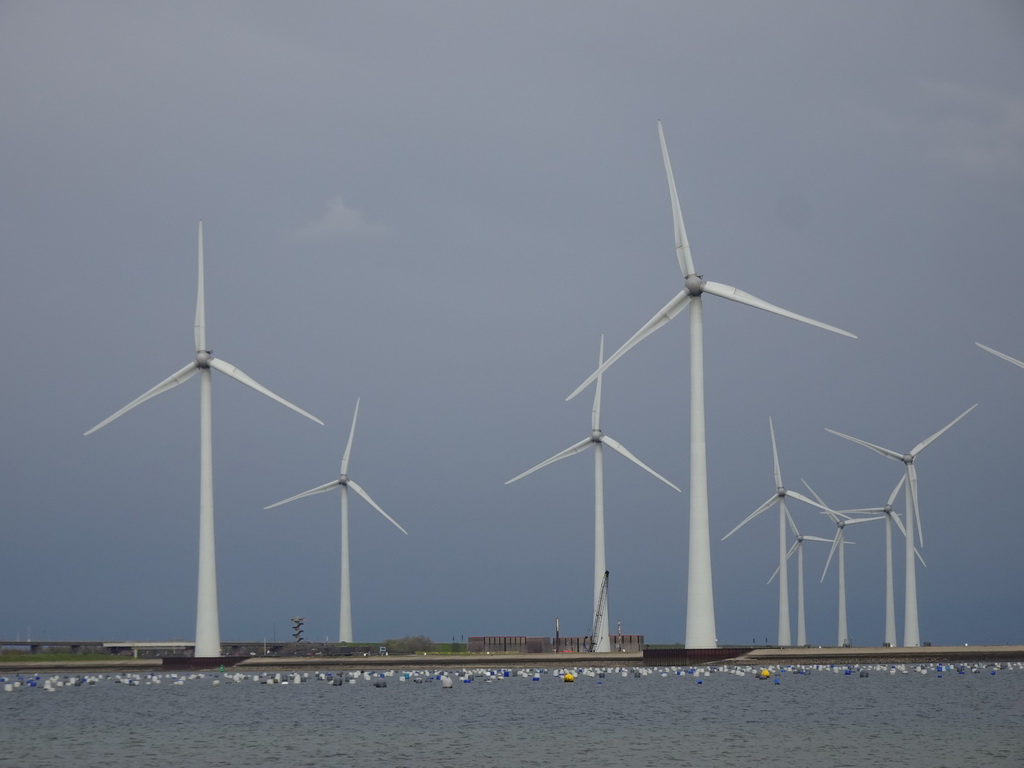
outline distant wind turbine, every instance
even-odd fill
[[[914,530],[916,522],[917,540],[923,544],[923,531],[920,518],[915,461],[920,452],[977,406],[976,403],[937,432],[919,443],[907,453],[903,454],[850,436],[827,428],[826,431],[866,447],[887,458],[902,462],[905,467],[906,482],[905,487],[906,509],[905,588],[904,647],[918,647],[921,643],[919,625],[916,583],[915,542]]]
[[[844,647],[851,644],[848,628],[845,571],[845,545],[852,543],[844,540],[845,526],[884,519],[880,516],[859,518],[851,518],[852,514],[863,513],[867,511],[863,509],[839,511],[830,509],[821,501],[821,497],[804,481],[805,485],[825,508],[824,514],[828,516],[836,526],[837,530],[821,578],[823,583],[833,556],[838,548],[839,553],[838,564],[838,621],[837,646]]]
[[[677,259],[684,278],[684,288],[566,399],[572,399],[628,350],[690,306],[690,451],[689,544],[685,644],[687,648],[712,648],[717,646],[713,595],[708,506],[704,394],[702,296],[708,294],[744,304],[853,338],[851,333],[778,307],[731,286],[706,280],[696,272],[686,234],[662,125],[658,122],[659,134],[672,205]]]
[[[775,493],[757,509],[723,537],[723,541],[760,514],[778,503],[779,507],[779,591],[778,646],[792,646],[791,623],[789,607],[789,584],[787,564],[788,557],[787,548],[787,522],[792,522],[785,502],[788,496],[820,509],[825,509],[821,505],[803,495],[785,488],[782,479],[773,424],[771,417],[769,421],[774,465]]]
[[[543,467],[583,451],[592,446],[594,450],[595,483],[595,546],[594,569],[594,622],[598,627],[594,651],[607,652],[611,649],[608,627],[609,615],[606,598],[602,606],[601,595],[602,583],[606,574],[603,478],[603,446],[607,446],[680,493],[679,488],[643,463],[619,443],[602,432],[600,426],[601,395],[602,389],[601,376],[598,376],[592,412],[592,433],[586,438],[506,482],[511,484]],[[603,360],[604,339],[602,335],[599,347],[599,366]]]
[[[906,538],[908,533],[899,516],[893,509],[893,504],[898,493],[905,483],[906,474],[900,479],[888,498],[886,505],[878,510],[886,516],[886,570],[885,623],[884,642],[886,646],[893,647],[897,646],[897,635],[895,617],[892,541],[892,527],[893,521]],[[915,552],[919,560],[924,564],[923,559],[915,547]]]
[[[204,279],[203,228],[199,221],[198,236],[198,281],[197,302],[194,327],[195,333],[196,355],[193,361],[85,433],[91,434],[147,400],[188,380],[198,373],[200,377],[200,528],[196,633],[194,656],[199,657],[216,657],[221,655],[216,577],[213,488],[211,369],[219,371],[322,425],[320,420],[265,388],[234,366],[212,355],[206,341]]]
[[[802,647],[807,645],[805,606],[803,546],[804,541],[814,541],[826,543],[831,543],[832,539],[800,534],[791,515],[787,509],[786,516],[791,530],[796,539],[786,555],[787,561],[795,551],[797,555],[798,571],[798,609],[797,632],[797,645]],[[769,584],[780,572],[780,568],[777,568],[768,580]]]
[[[351,610],[351,596],[350,577],[348,490],[351,489],[406,535],[407,531],[393,519],[370,497],[366,491],[348,476],[348,467],[359,408],[359,399],[357,399],[348,441],[342,457],[338,479],[265,507],[268,510],[295,500],[340,488],[341,506],[341,569],[340,584],[341,588],[339,634],[339,642],[353,642],[353,634]]]

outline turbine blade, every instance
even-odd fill
[[[794,554],[801,545],[801,541],[797,539],[793,544],[788,551],[786,557],[787,560]]]
[[[685,308],[692,298],[685,289],[678,294],[649,321],[566,398],[566,402],[571,400],[620,358],[626,352],[649,335],[664,325],[676,316]]]
[[[188,380],[198,372],[198,367],[192,362],[143,394],[86,432],[85,436],[89,435],[103,427],[143,402]]]
[[[842,543],[843,535],[843,530],[841,527],[832,541],[832,546],[830,550],[820,582],[823,582],[826,575],[833,556],[838,546]]]
[[[774,467],[774,476],[777,488],[783,486],[780,467],[774,430],[772,418],[770,417],[769,421],[773,455]]]
[[[885,511],[884,507],[876,507],[872,508],[864,508],[840,510],[839,513],[847,516],[861,514],[875,514],[884,513]]]
[[[786,555],[786,561],[795,553],[798,548],[800,544],[800,540],[796,540],[789,550]],[[770,584],[780,572],[782,566],[777,566],[775,570],[772,574],[767,583]]]
[[[760,514],[768,509],[776,503],[782,498],[776,493],[765,502],[722,538],[723,541],[737,531],[737,530]]]
[[[198,227],[198,277],[197,300],[194,327],[196,351],[206,351],[205,315],[204,262],[203,231],[203,224],[200,220]]]
[[[788,507],[785,507],[786,513],[786,517],[791,531],[795,537],[799,537],[800,534],[791,515],[788,510]]]
[[[915,457],[926,447],[937,438],[974,409],[978,404],[973,405],[951,422],[930,437],[917,444],[909,453]]]
[[[592,410],[592,430],[599,430],[600,426],[600,416],[602,385],[602,374],[597,375],[597,381],[595,389],[595,395]],[[600,370],[604,362],[604,335],[602,334],[600,339],[599,350],[599,363],[598,370]]]
[[[810,535],[806,535],[801,538],[805,541],[808,540],[827,543],[831,543],[833,539],[829,539]]]
[[[681,212],[676,185],[674,179],[662,125],[658,120],[658,127],[661,149],[671,198],[677,259],[684,278],[695,273],[692,257]]]
[[[340,468],[340,475],[347,475],[349,461],[359,409],[360,401],[358,397],[355,408],[349,436],[343,456]]]
[[[798,314],[769,303],[735,287],[711,281],[705,281],[702,286],[703,292],[714,295],[798,321],[851,338],[857,338],[855,335],[839,328]]]
[[[814,490],[805,479],[801,478],[801,481],[808,490],[815,498],[818,502],[817,506],[829,514],[833,511],[826,505],[818,494]]]
[[[664,483],[678,492],[681,492],[681,489],[642,462],[622,445],[607,435],[602,435],[601,443],[605,445],[622,455]]]
[[[408,535],[406,530],[385,512],[362,488],[350,479],[347,484],[354,491],[382,515],[389,521],[405,534]]]
[[[926,563],[925,562],[918,549],[915,546],[915,556],[916,554],[918,560],[921,562],[922,566],[927,567]]]
[[[335,480],[325,484],[293,496],[268,506],[263,509],[268,510],[280,506],[301,498],[326,492],[341,485],[340,480]]]
[[[583,451],[587,449],[594,442],[589,436],[588,438],[584,439],[526,471],[505,482],[506,485],[513,483],[522,478],[545,466]]]
[[[979,342],[975,342],[978,347],[990,353],[1019,367],[1024,368],[1024,362],[984,345]]]
[[[903,454],[853,437],[825,427],[826,431],[868,448],[878,453],[883,456],[900,461],[903,461]]]
[[[912,463],[906,465],[906,471],[909,481],[910,493],[914,511],[914,515],[918,536],[918,541],[923,547],[923,533],[918,495],[918,485],[916,469]]]
[[[894,513],[891,516],[900,531],[904,535],[905,539],[907,535],[907,530],[899,516]]]
[[[887,502],[887,506],[891,507],[894,502],[896,497],[898,493],[902,487],[906,479],[906,473],[901,477],[899,481],[890,495]]]
[[[885,515],[866,518],[860,518],[850,519],[845,522],[846,525],[850,525],[860,523],[869,522],[877,520],[881,520],[885,518]]]
[[[236,367],[219,358],[211,358],[209,362],[210,367],[242,383],[321,425],[324,423],[307,412],[282,398],[264,387]]]
[[[816,507],[824,511],[831,511],[825,506],[817,501],[811,499],[798,492],[787,489],[787,497],[791,497],[808,505]]]

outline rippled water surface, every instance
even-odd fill
[[[603,678],[581,673],[571,685],[547,670],[538,677],[479,673],[467,684],[453,673],[454,687],[445,690],[433,676],[419,685],[399,672],[336,686],[312,673],[300,684],[266,685],[249,676],[235,683],[231,674],[195,676],[176,686],[172,676],[136,676],[138,685],[119,684],[117,675],[105,675],[93,685],[57,687],[52,691],[24,686],[0,695],[0,766],[96,766],[433,766],[754,766],[1024,766],[1024,669],[959,673],[931,667],[901,675],[873,668],[867,677],[819,668],[802,675],[783,669],[767,681],[723,671],[699,676],[668,668],[640,676],[608,671]]]

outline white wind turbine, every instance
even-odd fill
[[[906,478],[905,474],[899,481],[890,495],[884,507],[861,510],[851,510],[848,514],[880,514],[885,516],[886,522],[886,557],[885,561],[886,575],[885,600],[885,625],[884,644],[889,647],[897,646],[896,633],[894,591],[892,547],[892,525],[893,521],[906,538],[907,532],[899,516],[893,509],[893,504],[900,489],[904,484]],[[915,550],[916,558],[925,566],[924,560],[919,551]]]
[[[643,463],[619,443],[602,432],[600,426],[600,417],[602,382],[599,374],[592,411],[592,428],[589,436],[530,469],[507,481],[506,486],[545,466],[583,451],[593,445],[595,474],[595,546],[594,569],[594,619],[598,627],[594,651],[607,652],[611,650],[608,623],[609,614],[606,600],[601,605],[601,589],[606,571],[604,517],[603,468],[603,446],[608,446],[680,493],[679,488]],[[599,367],[603,360],[604,338],[602,334],[599,347]]]
[[[797,633],[797,645],[802,647],[807,645],[805,608],[803,542],[808,540],[826,543],[831,543],[832,539],[800,534],[791,516],[787,510],[786,517],[796,540],[785,556],[787,560],[796,552],[797,556],[798,568],[798,610]],[[768,580],[768,584],[779,574],[781,569],[777,568]]]
[[[339,642],[353,642],[353,635],[351,609],[351,591],[349,573],[349,523],[348,490],[351,489],[406,535],[407,531],[393,519],[370,497],[366,491],[348,476],[348,467],[359,408],[359,399],[357,398],[351,429],[341,463],[338,479],[265,507],[268,510],[301,498],[326,492],[340,487],[341,507],[341,569],[340,584],[341,588],[340,607]]]
[[[921,646],[916,586],[915,541],[914,529],[916,524],[917,540],[923,544],[923,539],[918,496],[915,460],[922,450],[976,407],[976,403],[937,432],[919,443],[907,453],[903,454],[850,436],[830,429],[826,431],[866,447],[885,457],[902,462],[905,467],[906,532],[905,561],[905,590],[904,647]]]
[[[897,646],[897,639],[895,615],[892,544],[892,524],[895,520],[896,525],[906,538],[908,535],[907,531],[899,517],[893,510],[893,504],[900,489],[905,484],[906,474],[899,481],[888,498],[886,505],[879,510],[886,516],[886,581],[884,642],[886,646],[893,647]],[[916,554],[920,560],[920,553]]]
[[[687,648],[711,648],[717,645],[713,596],[708,505],[704,393],[702,295],[709,294],[770,312],[853,338],[853,334],[773,305],[732,286],[705,280],[696,272],[686,234],[661,122],[658,123],[659,134],[672,205],[677,259],[684,278],[684,288],[566,399],[572,399],[628,350],[690,306],[690,453],[689,544],[685,644]]]
[[[787,541],[787,518],[792,523],[786,504],[787,496],[824,510],[821,505],[801,494],[787,489],[783,485],[773,424],[771,417],[769,421],[772,445],[776,491],[769,499],[723,537],[723,541],[760,514],[778,503],[779,507],[779,567],[777,571],[780,575],[779,586],[778,646],[792,646],[791,623],[789,607],[789,584],[787,564],[788,557],[786,545]],[[802,577],[800,587],[802,591]]]
[[[234,366],[212,355],[206,341],[204,279],[203,229],[199,221],[198,236],[198,279],[197,302],[194,327],[196,350],[195,359],[187,365],[85,433],[89,435],[145,401],[186,381],[198,373],[200,377],[200,524],[196,634],[194,656],[199,657],[220,657],[219,611],[217,599],[213,487],[211,369],[221,372],[322,425],[320,420],[265,388]]]
[[[872,511],[867,509],[836,511],[827,507],[816,492],[804,481],[805,485],[826,510],[822,514],[827,515],[838,527],[821,578],[823,582],[834,554],[838,548],[839,552],[838,565],[838,621],[837,646],[844,647],[850,644],[847,617],[847,608],[845,578],[845,544],[854,543],[845,541],[844,534],[846,526],[883,519],[883,516],[851,518],[851,514],[860,514]]]

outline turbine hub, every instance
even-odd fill
[[[902,456],[902,461],[907,465],[914,463],[914,455],[909,453]]]
[[[198,368],[203,369],[208,369],[210,366],[210,361],[213,356],[210,350],[198,350],[196,354],[195,362]]]
[[[592,430],[591,439],[592,442],[599,443],[602,441],[603,433],[599,428]]]
[[[349,480],[349,478],[347,474],[341,474],[339,478],[339,485],[347,485]]]
[[[685,288],[690,295],[697,298],[703,291],[704,280],[700,275],[692,274],[685,277]]]
[[[787,495],[787,491],[785,487],[781,486],[777,486],[777,495],[780,497],[784,497]]]

